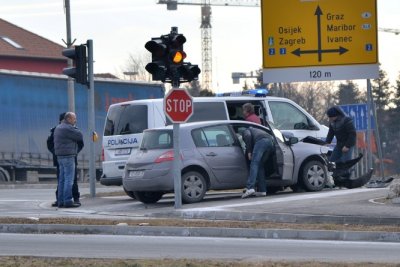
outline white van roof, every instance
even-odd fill
[[[244,101],[254,100],[252,101],[267,100],[281,100],[293,102],[292,100],[286,98],[271,96],[262,97],[246,96],[224,96],[222,97],[193,97],[193,99],[197,102],[219,102],[229,100],[235,101],[236,100],[241,101],[246,100]],[[147,103],[162,102],[164,98],[157,98],[155,99],[148,99],[134,100],[123,102],[113,104],[110,106],[134,104],[132,103],[141,104]]]

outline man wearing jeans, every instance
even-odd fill
[[[59,166],[59,173],[58,188],[57,203],[59,208],[73,208],[81,206],[73,202],[72,197],[72,188],[75,172],[75,158],[78,152],[78,142],[83,142],[83,137],[81,132],[75,127],[76,121],[76,115],[72,112],[66,112],[64,119],[56,128],[54,132],[54,148]]]
[[[345,114],[339,106],[334,106],[329,108],[326,113],[330,121],[328,134],[326,138],[326,143],[329,144],[332,142],[334,136],[336,136],[337,142],[336,146],[334,148],[330,157],[330,162],[345,162],[351,159],[356,141],[356,130],[352,119]],[[347,170],[339,175],[345,178],[349,178],[351,174],[349,170]]]
[[[266,184],[264,164],[263,160],[271,155],[274,150],[273,140],[272,136],[265,132],[261,130],[254,127],[250,127],[242,132],[243,140],[246,145],[246,155],[250,161],[250,167],[248,180],[246,186],[245,192],[243,193],[242,198],[245,198],[256,195],[255,188],[256,181],[258,182],[257,186],[258,192],[260,196],[266,196]]]

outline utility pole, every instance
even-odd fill
[[[64,0],[65,11],[66,17],[66,21],[67,39],[66,44],[68,48],[72,46],[71,35],[71,29],[70,8],[70,0]],[[67,85],[68,91],[68,111],[75,112],[74,90],[74,80],[70,77],[68,77]],[[68,68],[74,67],[73,66],[73,61],[72,59],[68,59]]]

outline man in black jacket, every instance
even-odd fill
[[[57,156],[55,155],[54,146],[54,131],[56,127],[55,125],[50,131],[50,134],[47,139],[47,146],[48,150],[52,153],[53,157],[53,165],[56,166],[57,174],[57,183],[59,179],[59,165],[57,160]],[[77,161],[77,157],[75,157],[75,173],[72,188],[72,193],[73,199],[75,204],[80,206],[81,205],[80,200],[80,195],[77,178],[78,178],[78,171],[77,166],[78,162]],[[81,151],[84,146],[84,145],[83,141],[79,141],[78,144],[78,153]],[[56,201],[52,204],[53,208],[58,206],[57,198],[58,192],[58,185],[55,193],[56,197]],[[59,123],[61,123],[64,119],[64,117],[66,113],[64,112],[59,115]]]
[[[353,121],[350,117],[346,116],[340,107],[335,106],[328,109],[326,113],[328,117],[330,122],[329,127],[329,131],[326,140],[327,143],[330,144],[336,135],[337,143],[330,157],[330,162],[343,162],[347,161],[351,159],[356,141],[356,130]],[[349,171],[342,176],[350,177],[350,173]]]

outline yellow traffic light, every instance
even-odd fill
[[[186,57],[186,56],[185,52],[181,51],[174,51],[172,54],[172,62],[176,64],[179,64],[183,62],[183,61]]]

